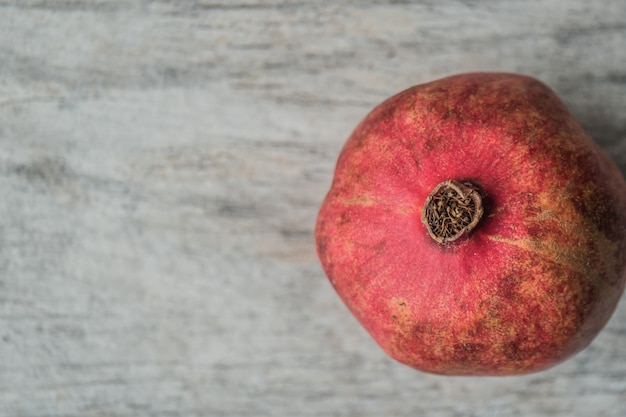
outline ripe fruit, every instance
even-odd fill
[[[352,313],[390,356],[405,364],[427,372],[454,375],[507,375],[534,372],[553,366],[585,348],[609,320],[624,289],[626,277],[626,184],[619,170],[585,134],[553,92],[537,80],[516,74],[477,73],[453,76],[411,88],[392,97],[373,110],[356,128],[339,156],[332,186],[319,212],[315,234],[318,254],[329,280]]]

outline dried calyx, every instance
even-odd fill
[[[448,180],[437,185],[427,198],[422,211],[421,219],[432,239],[439,243],[452,242],[467,234],[474,229],[480,220],[484,211],[481,197],[476,186],[466,181],[461,182],[453,180]]]

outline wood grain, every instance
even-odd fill
[[[290,0],[166,1],[0,0],[0,371],[0,416],[532,416],[623,416],[626,412],[626,306],[623,301],[608,326],[588,349],[561,366],[537,375],[501,379],[445,378],[417,373],[388,359],[349,315],[326,281],[316,259],[311,233],[318,207],[328,187],[337,154],[350,131],[375,104],[406,87],[454,73],[478,70],[516,71],[535,76],[553,86],[583,125],[626,172],[626,3],[620,0],[395,2]]]

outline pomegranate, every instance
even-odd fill
[[[383,350],[398,361],[425,372],[452,375],[506,375],[530,373],[552,367],[584,349],[607,323],[623,292],[626,279],[626,182],[617,167],[583,131],[554,92],[537,80],[523,75],[500,73],[473,73],[453,76],[410,88],[381,103],[358,125],[339,155],[332,185],[319,211],[315,233],[317,250],[323,269],[341,299]]]

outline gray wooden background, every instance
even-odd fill
[[[626,302],[622,302],[610,323],[589,348],[561,366],[535,375],[494,379],[437,377],[413,371],[387,358],[349,314],[325,279],[314,252],[312,230],[319,205],[329,185],[337,154],[352,129],[375,104],[406,87],[455,73],[478,70],[516,71],[536,76],[555,88],[583,126],[626,171],[626,2],[622,0],[489,1],[375,1],[253,0],[155,1],[0,0],[0,416],[9,416],[510,416],[626,416]]]

